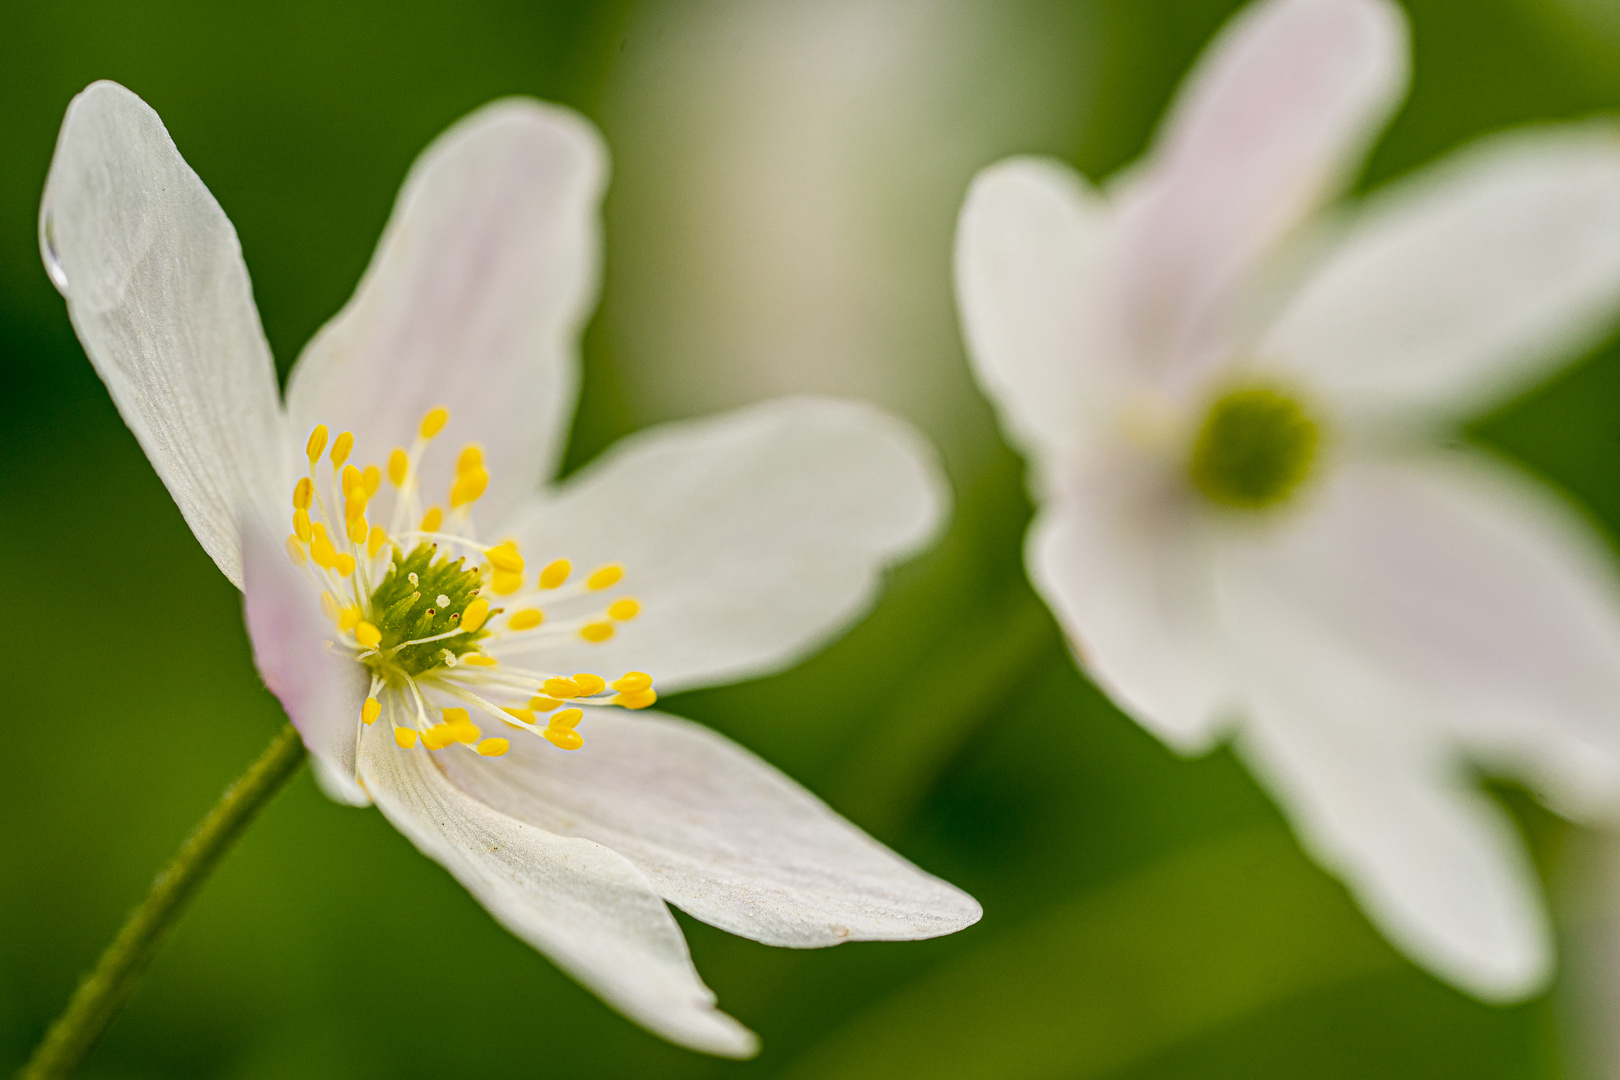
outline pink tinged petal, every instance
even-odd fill
[[[1070,458],[1097,435],[1109,411],[1116,407],[1126,375],[1119,367],[1118,347],[1105,332],[1095,305],[1103,286],[1099,279],[1108,223],[1107,206],[1080,175],[1059,162],[1017,157],[985,169],[974,180],[958,222],[955,255],[955,279],[962,324],[977,377],[1001,413],[1003,424],[1026,449]]]
[[[1082,668],[1121,708],[1180,753],[1198,753],[1211,747],[1231,691],[1216,653],[1207,554],[1191,510],[1174,486],[1136,472],[1138,463],[1113,462],[1088,474],[1063,476],[1030,532],[1025,557],[1032,581],[1062,625]]]
[[[423,153],[408,175],[376,254],[352,300],[309,344],[290,378],[287,408],[300,436],[320,423],[356,433],[355,459],[382,462],[394,445],[411,446],[424,413],[437,406],[448,406],[452,418],[442,437],[455,445],[429,457],[422,468],[426,503],[443,501],[454,472],[455,450],[468,441],[483,444],[491,480],[479,508],[485,521],[494,520],[550,476],[563,443],[577,392],[578,338],[597,291],[600,255],[599,206],[607,175],[606,152],[594,127],[570,110],[515,98],[487,106],[453,126]]]
[[[744,749],[705,727],[666,714],[593,712],[584,725],[585,748],[566,754],[534,738],[513,739],[510,753],[498,760],[462,755],[443,759],[450,780],[477,800],[541,829],[600,842],[634,862],[664,898],[705,922],[770,945],[819,948],[851,940],[905,940],[945,935],[977,922],[983,912],[970,896],[914,867],[840,817],[797,784]]]
[[[1184,388],[1220,357],[1212,352],[1232,329],[1245,279],[1282,239],[1348,179],[1359,156],[1402,96],[1408,75],[1405,20],[1396,6],[1383,0],[1270,0],[1251,5],[1229,22],[1183,85],[1150,154],[1121,192],[1121,230],[1118,273],[1124,328],[1138,366],[1168,389]]]
[[[494,809],[450,784],[427,750],[399,750],[383,723],[368,730],[361,749],[361,774],[383,813],[419,850],[446,868],[499,922],[629,1018],[661,1036],[692,1049],[730,1057],[748,1057],[758,1051],[757,1037],[715,1007],[715,998],[696,973],[678,925],[643,872],[624,857],[590,840],[559,836]]]
[[[1592,531],[1568,506],[1529,480],[1474,452],[1437,453],[1425,459],[1347,465],[1334,477],[1315,511],[1278,536],[1266,552],[1266,574],[1335,628],[1345,648],[1356,650],[1423,701],[1425,723],[1445,727],[1482,762],[1528,781],[1565,812],[1588,813],[1620,802],[1620,590],[1612,557]]]
[[[1406,416],[1448,418],[1472,412],[1536,379],[1552,362],[1590,344],[1613,324],[1620,302],[1620,131],[1596,124],[1531,130],[1493,137],[1372,199],[1340,245],[1292,302],[1261,348],[1261,356],[1313,385],[1331,407],[1359,420]]]
[[[538,566],[561,556],[582,570],[613,561],[625,567],[621,590],[639,600],[641,614],[602,645],[574,639],[544,653],[551,671],[651,672],[661,690],[730,681],[786,667],[861,616],[877,596],[885,568],[921,548],[936,534],[948,507],[948,491],[931,447],[907,425],[865,404],[814,398],[784,398],[712,418],[655,427],[622,441],[564,485],[535,499],[499,533],[519,536],[525,555]],[[522,643],[512,638],[489,647],[498,656]]]
[[[269,689],[276,695],[309,750],[316,777],[327,794],[336,801],[361,806],[371,802],[355,780],[356,750],[360,711],[370,682],[367,670],[333,642],[336,630],[321,612],[316,588],[290,561],[283,541],[252,525],[243,528],[244,610],[256,666]]]
[[[280,413],[274,365],[262,332],[236,233],[221,208],[178,152],[155,111],[122,86],[106,81],[93,84],[70,103],[51,165],[40,213],[40,244],[49,274],[66,299],[74,328],[111,397],[206,551],[234,584],[243,584],[238,526],[244,515],[268,518],[290,485],[289,450]]]

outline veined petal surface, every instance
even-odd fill
[[[673,1042],[712,1054],[744,1058],[758,1051],[756,1036],[716,1008],[714,995],[699,979],[676,921],[642,872],[622,856],[590,840],[559,836],[506,815],[465,794],[446,778],[433,754],[424,749],[400,750],[383,722],[368,728],[361,747],[361,776],[380,809],[421,851],[445,867],[502,924],[631,1019]]]
[[[516,535],[531,561],[569,558],[582,569],[615,561],[624,567],[623,588],[640,601],[641,615],[605,643],[557,644],[545,653],[559,671],[648,671],[665,690],[729,681],[785,667],[850,623],[873,602],[886,566],[915,551],[936,534],[949,502],[932,450],[909,426],[865,404],[814,398],[784,398],[707,419],[662,425],[623,440],[567,482],[533,500],[500,533]]]
[[[121,413],[203,547],[233,584],[243,585],[238,523],[254,516],[269,524],[273,506],[289,486],[290,464],[271,353],[264,339],[236,233],[222,209],[179,153],[156,112],[123,86],[103,81],[89,86],[68,106],[47,181],[40,214],[40,242],[47,269],[65,299],[78,337]]]
[[[593,712],[581,728],[587,745],[569,754],[533,738],[515,739],[507,756],[487,760],[464,754],[443,759],[446,775],[469,795],[513,817],[552,832],[595,840],[633,861],[665,899],[713,926],[775,946],[824,947],[850,940],[905,940],[949,934],[977,921],[982,911],[970,896],[913,866],[843,819],[807,791],[749,752],[701,725],[655,712]]]
[[[300,437],[319,423],[356,432],[356,459],[382,462],[393,446],[411,446],[424,413],[437,406],[449,407],[451,419],[444,438],[482,443],[491,478],[479,510],[485,521],[497,520],[553,474],[577,394],[579,336],[598,287],[600,252],[599,205],[607,175],[606,152],[594,127],[570,110],[516,98],[491,104],[457,123],[425,150],[408,175],[375,256],[352,300],[308,345],[289,381],[288,411]],[[423,463],[424,501],[440,502],[454,475],[455,454],[436,454]]]

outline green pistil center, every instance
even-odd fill
[[[475,631],[456,633],[468,604],[474,601],[485,581],[482,569],[464,567],[464,559],[441,556],[436,545],[421,543],[407,555],[395,550],[388,572],[371,596],[371,620],[382,636],[376,652],[365,661],[376,674],[392,682],[400,675],[415,677],[450,663],[475,649],[478,641],[488,635],[487,623]],[[400,647],[403,642],[418,642]]]
[[[1260,510],[1286,501],[1307,477],[1316,458],[1320,433],[1318,425],[1295,398],[1270,387],[1249,387],[1229,390],[1213,403],[1196,439],[1188,468],[1193,485],[1212,502],[1235,509]]]

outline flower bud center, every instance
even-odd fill
[[[1227,508],[1259,511],[1285,502],[1309,475],[1317,453],[1320,435],[1319,425],[1295,397],[1271,387],[1248,386],[1229,390],[1213,402],[1195,441],[1187,469],[1194,487],[1212,502]]]

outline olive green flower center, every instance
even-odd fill
[[[461,656],[476,650],[478,642],[489,634],[480,616],[472,630],[462,627],[461,622],[486,581],[482,569],[465,567],[463,558],[450,559],[433,544],[420,543],[407,555],[395,549],[387,573],[370,597],[370,610],[381,639],[374,653],[365,660],[375,673],[387,679],[391,675],[419,676],[438,667],[455,664]]]
[[[1309,475],[1316,458],[1320,436],[1319,425],[1296,398],[1274,388],[1250,386],[1229,390],[1213,402],[1195,441],[1188,467],[1193,486],[1212,502],[1227,508],[1259,511],[1285,502]]]

